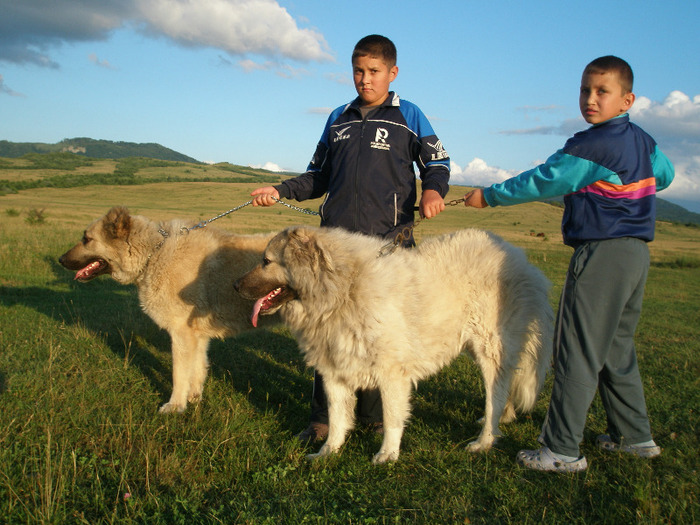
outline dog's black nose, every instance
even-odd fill
[[[240,293],[240,279],[239,279],[234,282],[233,286],[236,291]]]

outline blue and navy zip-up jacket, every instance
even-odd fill
[[[549,158],[544,164],[484,190],[484,199],[491,206],[516,204],[564,195],[565,209],[562,222],[562,231],[565,244],[575,247],[587,241],[626,237],[635,237],[649,242],[654,238],[656,208],[655,193],[667,187],[674,178],[674,168],[670,161],[659,149],[653,138],[629,120],[627,113],[579,132],[567,141],[564,147]]]
[[[414,161],[418,167],[423,190],[434,189],[444,198],[448,190],[450,159],[425,116],[418,107],[390,92],[386,101],[363,118],[360,109],[360,99],[335,109],[328,118],[323,134],[306,172],[275,186],[281,197],[300,201],[327,195],[320,208],[321,226],[343,227],[347,230],[385,237],[391,237],[402,228],[413,223],[417,194]]]

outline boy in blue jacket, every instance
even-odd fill
[[[607,451],[620,451],[647,458],[659,455],[661,451],[652,438],[633,339],[641,311],[643,293],[649,266],[648,242],[653,240],[655,223],[655,192],[667,187],[674,178],[674,167],[649,135],[630,121],[627,112],[634,102],[632,69],[623,59],[606,55],[593,61],[583,71],[579,98],[580,112],[591,127],[576,134],[542,165],[482,190],[478,189],[465,195],[465,206],[480,207],[516,204],[563,195],[565,207],[562,223],[564,243],[574,248],[562,294],[555,333],[554,367],[555,375],[551,400],[539,440],[543,447],[536,450],[521,450],[516,457],[517,462],[530,469],[563,472],[575,472],[587,469],[586,459],[579,451],[588,410],[598,389],[607,417],[607,434],[597,437],[598,446]]]
[[[378,35],[368,35],[356,44],[352,56],[353,78],[358,97],[351,102],[337,108],[331,113],[312,159],[305,173],[274,186],[259,188],[252,192],[254,206],[275,204],[277,199],[290,198],[300,201],[326,196],[320,208],[321,226],[342,227],[351,231],[393,239],[414,221],[414,207],[417,197],[414,163],[418,166],[422,187],[419,209],[421,217],[432,218],[445,209],[444,198],[448,190],[450,159],[427,119],[418,107],[389,91],[390,84],[397,77],[396,48],[389,38]],[[328,408],[321,375],[315,372],[311,408],[310,426],[296,437],[306,444],[326,438],[328,430]],[[382,416],[381,401],[378,390],[358,392],[358,422],[381,429]],[[404,244],[413,245],[412,237]]]

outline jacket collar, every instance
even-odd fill
[[[394,92],[390,90],[389,95],[383,103],[379,107],[400,107],[400,97]],[[360,107],[362,102],[359,96],[358,96],[344,108],[343,113],[344,113],[350,109],[353,109],[359,112]]]

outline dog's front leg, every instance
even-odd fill
[[[171,396],[168,402],[159,408],[161,413],[169,413],[182,412],[186,409],[190,391],[193,368],[199,368],[196,364],[197,350],[197,338],[189,328],[184,330],[171,330],[173,370],[172,369],[173,388]]]
[[[328,402],[329,420],[329,433],[326,441],[317,454],[307,454],[307,458],[311,460],[336,453],[344,443],[346,438],[347,433],[351,430],[354,424],[354,411],[356,399],[354,390],[343,382],[324,376],[324,385]]]
[[[372,464],[380,464],[389,461],[395,461],[399,458],[400,446],[405,424],[410,412],[410,405],[411,383],[409,379],[401,376],[396,376],[390,381],[384,378],[384,383],[380,385],[383,412],[384,428],[384,438],[379,452],[373,456]]]

